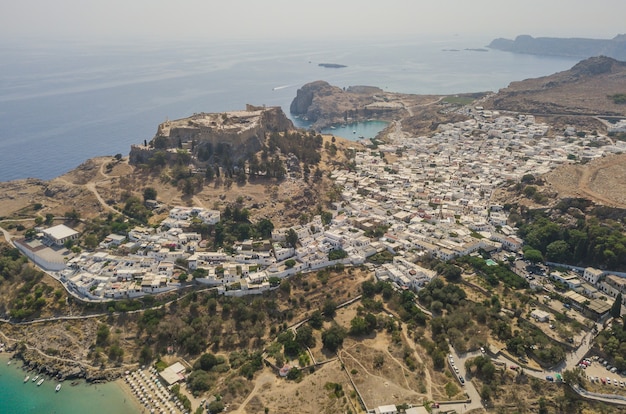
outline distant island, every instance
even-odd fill
[[[328,68],[343,68],[347,67],[346,65],[331,63],[321,63],[317,66]]]
[[[521,35],[516,37],[515,40],[500,38],[493,40],[487,47],[494,49],[511,52],[549,56],[556,56],[578,58],[585,58],[597,56],[605,56],[620,60],[626,60],[626,34],[621,34],[611,39],[567,38],[540,37],[536,38],[529,35]]]

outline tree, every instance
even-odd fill
[[[621,314],[622,298],[622,294],[618,293],[612,306],[610,310],[610,315],[614,318],[620,318]]]
[[[157,190],[152,187],[146,187],[143,192],[143,196],[144,202],[148,200],[156,200],[157,198]]]
[[[543,257],[541,251],[540,251],[536,249],[529,248],[524,251],[524,258],[529,261],[533,263],[538,263],[543,261]]]
[[[309,325],[303,325],[298,328],[295,339],[296,342],[302,346],[311,347],[315,346],[315,338],[313,335],[313,328]]]
[[[309,323],[313,329],[321,329],[323,325],[323,319],[322,314],[319,310],[315,310],[311,315],[309,319]]]
[[[285,261],[285,266],[288,268],[293,268],[295,266],[296,262],[294,259],[289,259]]]
[[[337,325],[333,325],[329,330],[322,332],[322,338],[323,346],[330,351],[334,352],[341,346],[346,335],[345,329]]]
[[[356,316],[351,320],[350,325],[351,325],[349,333],[352,335],[357,336],[362,335],[369,334],[370,332],[368,324],[364,318]]]
[[[223,402],[221,400],[219,401],[215,400],[210,403],[209,404],[208,409],[209,413],[213,414],[214,413],[219,413],[223,411],[225,407]]]
[[[301,375],[301,371],[298,368],[294,367],[290,369],[287,375],[287,379],[290,380],[296,380],[300,378],[302,374]]]
[[[546,256],[547,260],[559,263],[567,263],[570,259],[570,247],[566,241],[562,240],[557,240],[547,245],[546,250]]]
[[[262,238],[270,238],[274,227],[273,223],[269,220],[267,219],[261,219],[256,225],[256,231],[259,233]]]
[[[324,316],[328,318],[332,318],[334,317],[336,313],[336,309],[337,305],[334,301],[329,299],[324,303],[322,312]]]
[[[89,249],[93,249],[97,247],[98,245],[98,241],[95,235],[93,234],[88,234],[83,241],[84,246]]]
[[[294,248],[295,248],[297,244],[299,239],[297,234],[293,228],[291,228],[287,231],[286,238],[286,243],[290,246]]]
[[[109,337],[110,333],[109,327],[105,324],[100,324],[98,327],[96,334],[96,345],[99,346],[103,346],[107,344],[108,342]]]
[[[199,369],[206,371],[210,371],[214,366],[218,364],[218,360],[216,356],[210,353],[204,353],[194,365],[194,368]]]
[[[153,359],[153,355],[152,351],[150,347],[146,345],[144,345],[140,352],[139,359],[140,364],[144,365],[148,365]]]

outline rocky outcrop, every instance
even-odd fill
[[[89,382],[105,382],[115,380],[121,376],[125,368],[121,367],[115,367],[107,369],[89,366],[76,361],[63,360],[62,358],[46,357],[39,351],[32,349],[23,349],[14,354],[15,357],[21,359],[29,371],[33,371],[60,380],[84,379]]]
[[[324,81],[316,81],[304,85],[302,88],[298,89],[295,97],[290,106],[290,112],[295,115],[306,115],[306,117],[313,122],[317,120],[318,111],[314,108],[312,108],[313,102],[315,97],[329,96],[335,94],[340,94],[344,91],[342,89],[331,85]]]
[[[352,86],[343,89],[329,84],[324,81],[317,81],[306,84],[300,88],[290,106],[290,113],[299,116],[304,120],[312,123],[311,127],[317,130],[333,125],[370,119],[389,120],[407,113],[403,100],[408,99],[409,95],[386,92],[379,88],[370,86]]]
[[[235,161],[249,153],[254,153],[260,150],[266,133],[291,130],[295,127],[279,107],[259,107],[248,105],[245,111],[238,111],[219,113],[199,113],[187,118],[165,122],[159,125],[155,137],[145,145],[132,145],[130,155],[130,164],[146,164],[157,151],[164,151],[166,158],[175,158],[177,149],[184,149],[190,152],[200,162],[207,161],[218,148],[238,149],[229,156]]]

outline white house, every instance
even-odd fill
[[[594,285],[597,283],[600,278],[604,273],[602,270],[597,269],[590,267],[586,267],[588,268],[585,268],[582,276],[584,280]]]
[[[79,233],[73,229],[67,226],[60,224],[43,230],[44,237],[51,243],[58,246],[63,246],[66,241],[70,240],[74,240],[79,237]]]

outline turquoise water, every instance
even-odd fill
[[[340,125],[336,125],[332,127],[321,129],[322,134],[327,134],[355,141],[364,138],[374,138],[383,130],[388,126],[388,122],[382,121],[366,121]],[[305,122],[295,118],[294,125],[301,128],[308,128],[311,122]]]
[[[386,128],[388,124],[387,122],[379,121],[368,121],[364,122],[361,122],[337,126],[334,128],[330,128],[322,129],[322,133],[344,138],[351,140],[356,140],[364,138],[373,138],[377,136],[377,134]]]
[[[60,391],[55,393],[56,382],[47,376],[42,386],[38,386],[30,380],[26,383],[22,382],[26,374],[32,377],[37,374],[23,372],[20,361],[13,361],[11,365],[7,365],[8,355],[4,354],[0,356],[0,414],[28,414],[32,413],[43,414],[77,414],[81,413],[98,414],[131,414],[142,413],[141,409],[132,398],[124,393],[119,385],[112,383],[89,385],[83,382],[76,386],[71,386],[69,381],[64,382]]]

